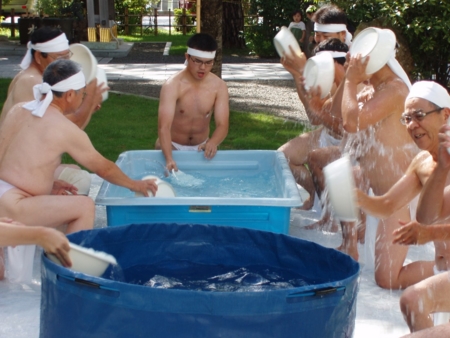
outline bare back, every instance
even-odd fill
[[[31,66],[27,69],[22,71],[14,77],[8,89],[8,93],[7,98],[3,106],[2,111],[0,118],[0,126],[3,121],[7,112],[11,110],[12,107],[18,103],[22,102],[26,102],[34,100],[33,91],[33,87],[34,85],[42,83],[42,75],[37,68]]]
[[[406,171],[412,160],[419,150],[412,140],[406,129],[400,122],[400,118],[403,111],[403,104],[408,93],[408,88],[399,78],[393,78],[395,79],[380,86],[374,91],[372,96],[357,98],[361,108],[361,114],[366,115],[367,119],[374,121],[364,130],[359,132],[356,137],[359,139],[357,143],[357,156],[366,179],[370,181],[372,189],[376,195],[381,195],[387,192],[402,176]]]
[[[61,161],[61,157],[67,147],[67,136],[77,132],[84,133],[79,129],[54,107],[50,106],[44,116],[40,118],[32,115],[30,111],[22,107],[23,103],[19,103],[9,112],[0,128],[0,179],[9,183],[31,195],[44,195],[50,193],[53,183],[53,173]]]

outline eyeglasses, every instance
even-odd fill
[[[400,117],[400,122],[404,125],[408,125],[413,121],[411,120],[415,120],[419,122],[423,120],[426,116],[432,113],[439,112],[445,108],[439,108],[426,112],[424,112],[420,110],[415,111],[411,114],[403,113],[401,119]]]
[[[73,54],[70,50],[69,52],[63,55],[54,56],[49,53],[47,55],[54,60],[58,60],[69,59],[72,57]]]
[[[207,67],[209,67],[213,66],[214,62],[214,60],[203,61],[192,57],[190,54],[189,57],[195,64],[199,66],[204,65]]]

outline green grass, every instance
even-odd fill
[[[154,149],[154,145],[157,138],[157,114],[159,101],[143,97],[124,94],[109,93],[109,99],[103,103],[101,110],[94,114],[86,130],[95,148],[105,157],[115,162],[121,152],[131,150],[139,150]],[[262,113],[247,113],[230,111],[230,126],[228,136],[220,146],[219,150],[269,149],[274,150],[292,138],[307,130],[302,124],[289,121]],[[6,98],[6,91],[11,79],[0,79],[0,101],[1,106]],[[73,163],[72,159],[68,156],[64,156],[63,163]],[[214,122],[211,129],[214,130]]]

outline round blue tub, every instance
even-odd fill
[[[262,231],[222,226],[163,224],[135,224],[127,226],[113,227],[80,232],[69,236],[71,242],[104,251],[115,256],[125,274],[125,283],[109,279],[114,273],[110,267],[101,278],[84,275],[56,265],[43,254],[40,337],[229,337],[322,337],[351,337],[353,332],[359,279],[359,265],[347,255],[298,238]],[[140,269],[134,268],[166,262],[189,262],[208,267],[221,265],[230,266],[244,266],[262,265],[276,269],[285,269],[299,273],[313,283],[307,286],[259,292],[217,292],[152,288],[126,282],[139,279]]]

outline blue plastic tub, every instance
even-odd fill
[[[134,223],[186,223],[235,226],[287,234],[289,229],[290,213],[291,207],[299,207],[302,203],[296,184],[283,152],[265,151],[219,151],[212,160],[206,160],[202,152],[177,151],[172,154],[180,170],[190,175],[199,176],[207,180],[242,179],[242,187],[247,189],[243,197],[225,196],[214,187],[205,192],[199,192],[195,188],[183,190],[190,196],[176,194],[176,198],[137,198],[128,190],[111,184],[107,182],[103,183],[96,199],[97,204],[106,206],[107,220],[108,226],[124,225]],[[162,170],[165,161],[161,151],[129,151],[122,153],[116,163],[129,176],[136,179],[152,174],[167,180]],[[262,182],[271,186],[271,196],[252,196],[251,191],[258,188],[244,185],[258,175],[266,175],[269,180]],[[241,185],[237,184],[234,189],[240,189]]]
[[[314,243],[285,235],[234,227],[168,224],[138,224],[130,226],[110,227],[68,235],[71,242],[104,251],[115,256],[124,272],[123,282],[111,280],[117,273],[110,267],[101,278],[76,273],[55,264],[43,255],[40,337],[196,337],[244,337],[315,337],[351,337],[354,329],[356,302],[359,279],[359,264],[347,256],[333,249],[328,249]],[[243,267],[259,265],[272,269],[282,269],[301,274],[310,284],[305,286],[258,292],[218,292],[153,288],[130,283],[137,280],[146,280],[150,277],[144,274],[144,267],[163,264],[176,273],[187,265],[192,264],[206,271],[222,266],[234,266]]]

